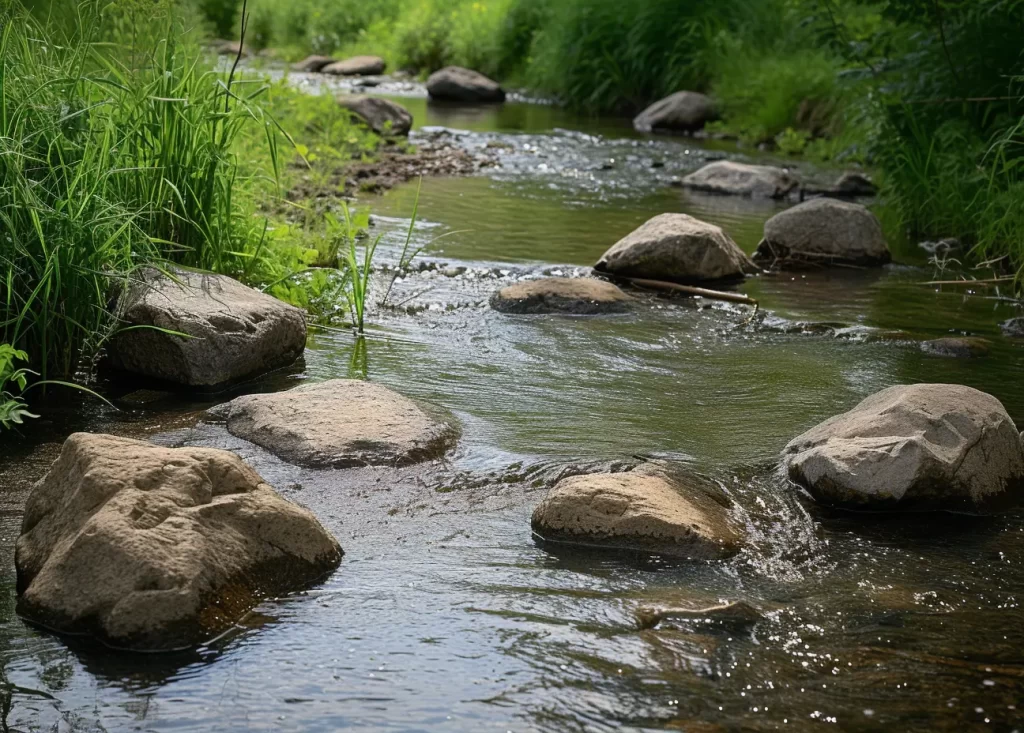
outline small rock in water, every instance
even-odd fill
[[[633,299],[611,283],[593,278],[576,278],[552,277],[536,280],[524,281],[501,289],[491,298],[491,307],[498,312],[521,314],[562,313],[577,315],[590,315],[626,311]]]
[[[1006,336],[1017,338],[1024,338],[1024,316],[1013,318],[1000,324],[1001,329]]]
[[[744,600],[701,609],[695,609],[664,607],[642,607],[637,610],[636,616],[640,630],[657,627],[662,621],[671,620],[706,622],[716,622],[732,628],[752,626],[762,619],[762,613]]]
[[[926,353],[937,356],[952,358],[970,358],[986,356],[990,351],[991,342],[986,339],[973,337],[947,337],[921,342],[921,350]]]
[[[723,160],[709,164],[683,178],[683,185],[694,190],[758,198],[780,199],[785,197],[799,185],[799,181],[784,169],[767,166],[752,165]]]

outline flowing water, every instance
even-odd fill
[[[312,471],[297,469],[194,418],[203,404],[141,391],[126,396],[121,412],[81,407],[40,425],[41,444],[19,446],[2,462],[0,641],[7,730],[286,731],[382,730],[409,731],[811,730],[826,726],[852,731],[1019,730],[1024,696],[1024,510],[995,516],[852,514],[825,509],[801,497],[776,476],[773,462],[787,440],[885,386],[919,381],[964,383],[992,393],[1024,425],[1024,345],[1000,337],[997,324],[1021,309],[984,291],[972,293],[923,285],[933,272],[909,250],[879,271],[836,270],[752,278],[740,288],[762,304],[756,319],[746,307],[650,297],[627,315],[591,318],[499,315],[485,305],[497,286],[542,272],[571,274],[592,264],[609,245],[654,214],[683,211],[720,225],[748,252],[756,246],[764,220],[783,206],[687,193],[671,186],[672,179],[725,152],[685,141],[638,137],[619,121],[579,120],[552,106],[522,102],[474,109],[431,106],[413,95],[402,99],[417,117],[419,137],[447,135],[498,160],[477,177],[423,180],[414,240],[429,268],[397,283],[390,301],[403,307],[375,312],[370,337],[358,344],[345,332],[312,336],[304,363],[255,387],[276,390],[306,379],[365,377],[449,409],[462,424],[463,438],[449,461],[417,470]],[[223,446],[237,451],[290,499],[310,506],[347,552],[339,570],[315,589],[262,604],[237,630],[189,655],[129,655],[36,631],[14,616],[13,546],[28,483],[52,460],[60,435],[83,428],[149,437],[160,443]],[[734,500],[749,539],[743,553],[727,562],[674,564],[637,556],[547,552],[530,537],[529,512],[559,475],[628,465],[641,458],[683,463],[717,479]],[[702,606],[744,599],[764,611],[764,619],[747,631],[688,621],[639,632],[634,614],[642,604]],[[370,200],[384,260],[396,261],[416,196],[415,182]],[[991,338],[990,356],[960,361],[924,355],[916,341],[952,333]],[[832,173],[800,166],[800,175],[825,180]]]

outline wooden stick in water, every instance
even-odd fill
[[[689,295],[754,306],[755,308],[759,307],[758,301],[743,294],[726,292],[691,286],[688,286],[666,281],[654,280],[643,278],[637,278],[625,277],[624,279],[638,286],[651,289],[679,292]]]

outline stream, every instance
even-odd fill
[[[761,302],[757,318],[746,306],[650,296],[629,314],[598,317],[506,316],[486,307],[492,291],[524,277],[585,272],[610,245],[657,213],[684,212],[721,226],[748,253],[757,246],[765,219],[788,205],[698,194],[673,187],[673,180],[715,158],[747,156],[727,144],[636,135],[626,121],[579,118],[554,106],[518,99],[497,107],[433,106],[412,86],[389,90],[417,119],[412,141],[448,137],[497,161],[474,177],[423,179],[413,240],[423,269],[395,283],[390,308],[374,310],[365,342],[343,332],[315,332],[302,363],[248,388],[275,391],[308,379],[366,378],[449,409],[463,426],[459,449],[445,461],[423,468],[320,471],[296,468],[196,417],[221,398],[192,399],[122,386],[118,411],[80,404],[40,421],[38,435],[0,458],[0,703],[11,731],[655,731],[757,731],[780,730],[909,731],[1024,730],[1024,509],[989,517],[943,514],[860,514],[827,509],[798,494],[775,474],[775,458],[790,438],[886,386],[916,382],[962,383],[991,393],[1024,426],[1024,344],[1000,336],[998,324],[1024,310],[990,292],[924,285],[935,273],[912,246],[894,243],[895,264],[876,270],[839,269],[752,277],[738,289]],[[315,589],[264,603],[234,631],[188,654],[118,654],[84,640],[60,638],[26,625],[15,615],[14,545],[28,488],[54,458],[62,436],[80,429],[235,450],[286,497],[309,507],[340,541],[346,553],[339,569]],[[643,459],[679,462],[716,479],[731,496],[748,538],[745,550],[728,562],[679,564],[630,554],[545,551],[531,537],[530,512],[559,476],[628,466]],[[746,631],[690,620],[638,631],[635,612],[642,605],[708,606],[741,599],[761,609],[765,619]],[[418,191],[414,181],[366,201],[381,241],[378,262],[397,262]],[[919,340],[963,333],[991,339],[991,354],[972,360],[923,354]],[[837,173],[799,162],[795,169],[805,180],[830,180]]]

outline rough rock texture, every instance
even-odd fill
[[[783,198],[799,185],[799,181],[781,168],[745,164],[731,161],[715,161],[682,178],[682,186],[696,190],[715,193],[774,199]]]
[[[707,122],[715,118],[714,104],[710,98],[703,94],[687,91],[682,91],[673,94],[651,105],[641,112],[633,121],[635,129],[642,132],[692,132],[702,129]]]
[[[834,193],[839,196],[858,197],[863,197],[874,196],[877,192],[877,186],[864,174],[857,172],[845,172],[836,181],[834,185]]]
[[[754,255],[755,260],[778,265],[843,263],[864,266],[874,266],[887,263],[892,259],[880,225],[875,215],[862,205],[830,198],[819,198],[799,204],[774,216],[765,223],[763,239]]]
[[[961,385],[920,384],[888,388],[864,400],[851,411],[831,418],[790,442],[783,451],[783,465],[790,478],[824,502],[867,508],[930,508],[978,510],[1015,500],[1024,489],[1024,447],[1021,436],[1000,402],[990,395]]]
[[[662,214],[651,219],[605,252],[594,269],[618,276],[669,280],[683,282],[696,282],[743,278],[745,273],[756,268],[733,240],[718,227],[684,214]]]
[[[182,270],[173,271],[176,282],[154,269],[143,273],[141,281],[132,285],[123,319],[126,326],[149,326],[187,334],[189,339],[148,328],[122,330],[112,341],[108,350],[109,364],[118,369],[189,386],[211,388],[258,375],[293,362],[304,350],[306,338],[305,313],[299,309],[245,286],[229,277]]]
[[[409,134],[413,121],[411,113],[399,104],[379,97],[358,95],[350,96],[337,97],[338,104],[351,112],[362,120],[373,130],[379,134],[395,136],[405,136]]]
[[[553,277],[516,283],[500,290],[493,295],[490,302],[492,308],[501,312],[519,314],[562,313],[584,315],[626,311],[633,299],[613,284],[593,278],[578,278]]]
[[[345,60],[333,62],[321,68],[322,73],[340,76],[369,76],[383,74],[386,68],[385,60],[376,56],[357,56]]]
[[[1008,320],[1000,324],[1001,329],[1005,335],[1017,338],[1024,338],[1024,317],[1017,317]]]
[[[427,81],[427,90],[430,97],[437,100],[467,102],[502,102],[505,98],[505,93],[498,83],[475,71],[455,66],[449,66],[431,74]]]
[[[546,541],[644,551],[695,560],[721,559],[736,554],[740,548],[741,536],[728,517],[728,511],[713,490],[706,490],[698,479],[674,480],[642,467],[634,472],[575,476],[564,479],[556,484],[533,513],[532,526],[535,533]]]
[[[983,338],[969,337],[946,337],[922,342],[921,347],[922,351],[930,355],[952,358],[969,358],[987,356],[990,351],[991,342]]]
[[[109,646],[141,650],[188,648],[224,631],[265,597],[279,595],[313,583],[338,565],[343,551],[309,511],[285,500],[232,452],[199,448],[166,448],[124,438],[80,433],[68,437],[55,464],[29,495],[16,550],[18,613],[27,619],[58,632],[92,635]]]
[[[327,66],[337,62],[337,60],[328,56],[316,55],[311,55],[292,65],[291,70],[299,72],[314,73],[322,71]]]
[[[441,457],[455,442],[459,432],[449,422],[430,416],[415,402],[380,385],[356,380],[338,379],[301,386],[284,392],[246,395],[213,409],[210,417],[226,420],[227,428],[232,434],[261,446],[287,462],[308,467],[337,468],[370,465],[408,465]]]

